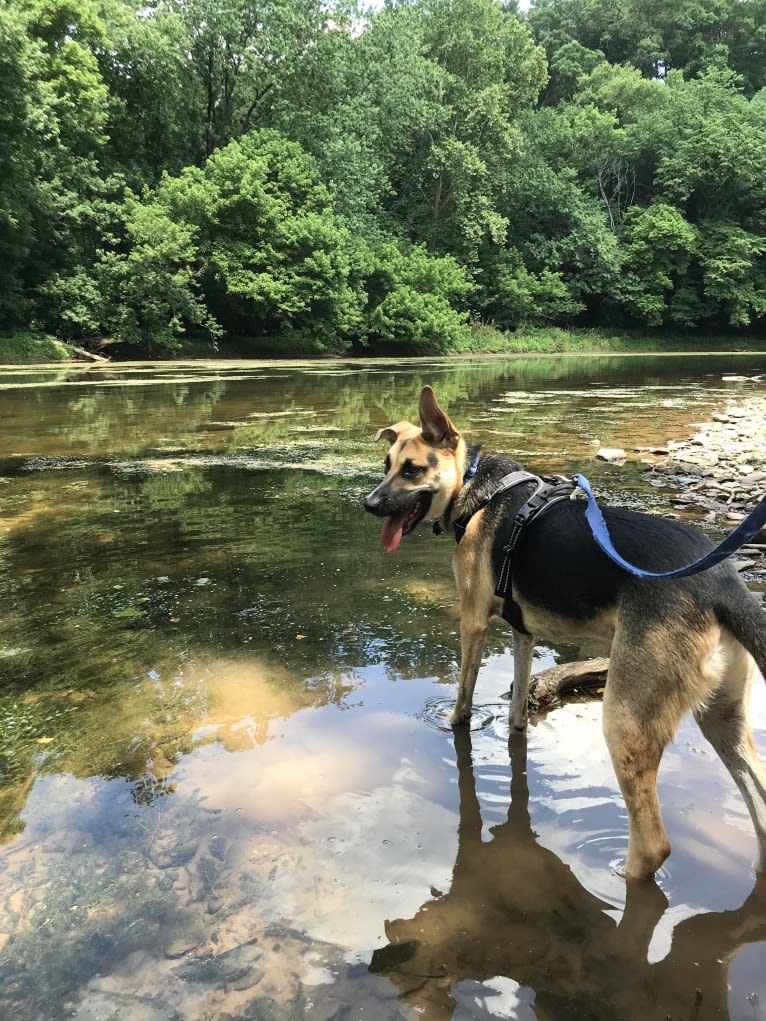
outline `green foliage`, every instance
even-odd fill
[[[549,66],[549,80],[544,93],[545,101],[552,102],[574,99],[580,80],[606,59],[602,51],[589,49],[575,40],[562,44],[551,56]]]
[[[583,310],[583,304],[573,297],[561,274],[544,268],[538,274],[531,271],[525,266],[521,253],[516,249],[506,248],[499,252],[491,263],[482,271],[487,295],[482,312],[501,329],[514,328],[521,323],[555,321],[577,314]]]
[[[439,258],[429,256],[424,247],[400,246],[389,243],[381,245],[375,254],[374,268],[368,281],[370,304],[367,326],[368,336],[374,344],[392,345],[420,353],[442,352],[461,348],[465,344],[468,313],[455,310],[455,305],[462,305],[471,289],[466,273],[454,259],[446,256]]]
[[[619,6],[604,0],[534,0],[528,17],[536,39],[542,43],[551,58],[562,45],[574,40],[591,50],[601,50],[611,64],[632,64],[647,78],[663,77],[672,69],[683,69],[692,77],[714,67],[729,66],[748,80],[752,93],[763,86],[765,69],[758,48],[766,29],[766,8],[761,0],[657,0],[651,4],[636,0],[625,0]]]
[[[407,10],[409,31],[420,36],[424,56],[438,69],[438,91],[432,99],[434,107],[426,133],[413,138],[407,154],[402,154],[399,174],[392,179],[398,197],[397,212],[404,223],[409,224],[409,236],[422,240],[438,252],[451,252],[469,263],[475,261],[481,242],[488,238],[501,243],[508,223],[496,207],[504,169],[518,154],[522,141],[514,120],[536,99],[547,77],[543,55],[519,20],[491,0],[428,0],[416,7],[417,17]]]
[[[8,324],[23,321],[26,305],[22,278],[23,268],[33,242],[32,218],[28,198],[28,188],[33,175],[34,108],[37,97],[35,78],[35,52],[28,39],[20,11],[0,5],[0,77],[3,82],[3,101],[0,105],[0,321]]]
[[[766,251],[766,237],[752,235],[732,222],[706,223],[700,231],[698,247],[703,293],[705,304],[700,317],[721,319],[731,326],[738,327],[747,326],[766,315],[766,269],[763,258]]]
[[[526,323],[763,329],[766,205],[766,0],[682,0],[681,5],[633,0],[537,0],[526,15],[502,0],[391,0],[375,11],[319,0],[277,0],[255,7],[244,0],[161,0],[146,7],[129,0],[5,0],[0,5],[0,326],[39,329],[78,341],[106,333],[145,351],[246,338],[253,351],[337,352],[365,345],[411,351],[463,349],[469,323],[490,322],[507,331]]]
[[[96,305],[106,329],[121,341],[148,349],[173,350],[179,346],[179,338],[189,328],[204,330],[214,339],[221,335],[220,327],[208,312],[199,294],[196,278],[199,256],[195,226],[179,222],[159,197],[153,201],[143,201],[129,195],[126,201],[126,220],[127,252],[104,255],[98,270],[104,302]]]
[[[155,190],[126,201],[125,250],[104,255],[99,268],[107,298],[103,315],[114,335],[127,343],[173,348],[183,332],[205,330],[214,339],[222,334],[221,324],[233,335],[281,337],[293,348],[298,337],[315,350],[342,350],[348,343],[347,336],[358,330],[362,297],[354,285],[353,246],[351,235],[334,214],[328,191],[319,179],[313,160],[298,146],[273,131],[254,132],[215,152],[201,169],[189,168],[176,177],[165,176]]]
[[[206,190],[206,207],[199,219],[201,271],[210,302],[233,333],[284,335],[287,340],[303,336],[318,350],[342,350],[348,342],[343,339],[358,327],[361,297],[353,287],[352,237],[333,211],[329,193],[320,180],[314,161],[297,145],[274,131],[255,132],[215,153],[206,164],[202,181]],[[179,207],[180,214],[195,217],[195,207]]]
[[[674,207],[659,202],[644,209],[637,207],[629,211],[625,226],[625,267],[624,300],[626,308],[637,319],[651,326],[662,325],[668,310],[667,294],[672,294],[675,282],[683,278],[696,251],[697,232]],[[678,325],[691,325],[688,321]],[[670,319],[675,318],[671,310]]]
[[[71,355],[61,342],[52,337],[25,332],[18,333],[0,333],[0,364],[23,362],[43,362],[64,361],[69,359]]]

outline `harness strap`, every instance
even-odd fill
[[[575,483],[563,476],[549,476],[541,477],[524,470],[517,470],[506,475],[498,483],[493,492],[469,513],[464,515],[453,523],[456,542],[460,542],[471,518],[493,500],[504,493],[524,483],[535,483],[535,489],[514,516],[510,535],[503,549],[505,555],[494,594],[503,599],[508,595],[511,577],[512,555],[521,537],[523,530],[536,518],[560,501],[571,497]]]
[[[537,483],[536,489],[514,516],[511,533],[503,549],[505,555],[495,590],[495,595],[504,598],[508,596],[511,579],[512,555],[521,537],[524,528],[559,502],[570,499],[576,484],[571,480],[562,476],[539,478],[541,477],[531,476]]]
[[[457,544],[461,541],[470,520],[478,511],[482,509],[496,497],[522,483],[532,481],[539,482],[543,481],[537,476],[524,470],[519,470],[508,474],[501,479],[492,493],[481,502],[477,507],[454,522],[453,526]]]

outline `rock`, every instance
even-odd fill
[[[718,454],[712,451],[706,450],[676,450],[673,454],[675,460],[685,463],[710,466],[718,464],[719,459]]]
[[[194,856],[197,850],[197,843],[190,840],[182,834],[177,834],[169,830],[154,837],[149,853],[149,856],[153,864],[160,869],[179,868],[189,862]]]
[[[168,959],[178,959],[190,953],[199,946],[200,941],[196,937],[189,936],[184,938],[178,938],[171,941],[165,949],[165,957]]]
[[[667,499],[670,506],[680,509],[693,505],[708,510],[706,522],[729,531],[766,495],[766,471],[761,467],[766,461],[766,399],[762,397],[743,397],[741,403],[713,413],[710,422],[697,424],[697,432],[684,441],[669,440],[667,446],[669,453],[667,460],[653,467],[644,477],[653,486],[663,479],[672,490]],[[751,549],[743,549],[742,553],[746,558],[734,563],[739,570],[747,569],[751,578],[755,574],[764,578],[764,557]]]
[[[626,456],[626,451],[621,448],[601,448],[596,452],[596,457],[602,460],[612,463],[624,460]]]

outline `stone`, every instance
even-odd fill
[[[678,461],[691,464],[712,466],[717,464],[719,460],[718,454],[712,451],[706,450],[678,450],[673,453],[673,457]]]
[[[624,460],[626,456],[626,451],[621,448],[601,448],[596,452],[596,457],[600,459],[611,463]]]

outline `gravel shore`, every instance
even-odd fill
[[[697,432],[685,441],[669,441],[665,447],[651,452],[664,458],[647,470],[646,477],[651,485],[670,489],[669,504],[677,509],[700,507],[707,511],[707,521],[728,533],[766,494],[766,397],[752,396],[732,403],[701,424]],[[738,557],[747,557],[760,582],[766,580],[766,528],[738,553]]]

